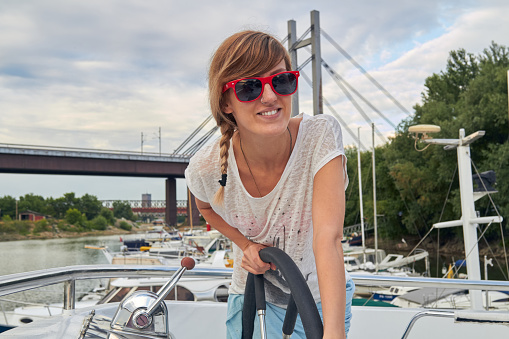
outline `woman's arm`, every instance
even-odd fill
[[[344,322],[346,297],[344,261],[341,241],[342,237],[345,209],[345,197],[343,156],[339,156],[329,162],[320,169],[314,177],[312,214],[313,222],[313,249],[316,262],[324,324],[324,338],[345,338],[345,327]]]
[[[212,209],[211,205],[196,198],[195,199],[196,203],[199,210],[202,215],[209,224],[237,245],[243,252],[243,257],[241,267],[254,274],[262,274],[267,270],[271,268],[275,269],[274,265],[263,262],[260,258],[258,252],[267,246],[261,244],[255,243],[246,238],[238,229],[231,226],[220,216]]]

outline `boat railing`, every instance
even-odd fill
[[[417,321],[423,318],[428,317],[454,318],[455,322],[477,323],[496,324],[500,324],[509,325],[509,314],[506,312],[485,312],[458,310],[425,310],[414,315],[407,326],[401,339],[407,339],[413,327]]]
[[[60,283],[64,283],[64,310],[75,309],[76,289],[76,281],[81,280],[111,278],[169,277],[180,268],[179,267],[163,266],[129,265],[77,265],[73,266],[46,269],[37,271],[18,273],[0,277],[0,297],[11,294]],[[232,269],[224,268],[226,269],[197,268],[193,270],[186,272],[186,276],[223,277],[227,278],[231,277]]]
[[[52,317],[51,308],[57,308],[57,307],[50,305],[42,303],[27,302],[27,301],[8,299],[4,298],[0,298],[0,305],[1,311],[4,315],[5,320],[6,319],[5,315],[6,311],[4,310],[3,305],[4,302],[8,303],[19,304],[25,306],[31,306],[40,307],[46,310],[48,315]]]
[[[76,289],[75,284],[77,280],[112,278],[170,277],[180,267],[168,266],[126,265],[77,265],[57,268],[51,268],[37,271],[18,273],[4,276],[0,276],[0,297],[11,294],[64,282],[64,310],[75,309]],[[420,277],[403,277],[372,275],[362,275],[350,274],[356,285],[361,286],[369,286],[388,287],[392,286],[445,288],[473,290],[498,291],[509,291],[509,281],[448,279]],[[197,268],[186,272],[186,276],[218,277],[231,278],[232,269],[226,268]]]
[[[359,286],[373,286],[388,287],[393,286],[416,287],[428,287],[454,289],[478,290],[493,291],[509,291],[509,281],[483,280],[455,279],[432,278],[426,277],[404,277],[375,275],[357,275],[351,272],[350,275],[354,281],[355,284]]]

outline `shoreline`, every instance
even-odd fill
[[[110,226],[105,230],[93,230],[81,232],[61,231],[57,232],[49,231],[35,234],[31,233],[27,235],[22,235],[18,233],[13,234],[9,233],[0,233],[0,242],[4,242],[26,240],[44,240],[64,238],[76,238],[94,236],[122,235],[141,234],[153,228],[154,224],[142,224],[138,227],[134,227],[131,231],[124,230],[116,227]],[[191,227],[182,225],[176,227],[177,229]],[[195,226],[196,229],[203,227],[201,226]]]
[[[63,238],[76,238],[94,236],[123,235],[136,234],[144,233],[154,226],[151,224],[143,224],[138,228],[128,231],[115,227],[110,226],[107,230],[101,231],[97,230],[81,232],[71,232],[67,231],[53,232],[43,232],[36,234],[32,234],[25,235],[4,233],[0,235],[0,242],[5,242],[25,240],[43,240]],[[378,248],[385,250],[388,253],[407,254],[419,243],[420,239],[416,238],[407,238],[404,243],[400,240],[388,239],[378,239]],[[457,255],[464,256],[465,252],[462,240],[453,240],[439,246],[439,254],[444,256]],[[490,247],[483,243],[479,243],[479,253],[481,257],[485,255],[491,257],[504,258],[505,254],[502,247],[496,242],[489,243]],[[423,249],[434,255],[437,253],[436,241],[432,241],[431,239],[427,239],[420,244],[418,248]],[[374,239],[370,237],[366,239],[366,246],[370,248],[374,248]]]
[[[42,232],[38,234],[20,235],[22,234],[0,234],[0,242],[5,242],[27,240],[46,240],[64,238],[76,238],[92,236],[122,235],[129,234],[135,234],[140,233],[141,230],[133,231],[128,231],[116,228],[117,229],[110,229],[103,231],[93,230],[95,231],[75,232],[67,232],[63,231],[59,232]]]
[[[405,238],[405,243],[400,240],[388,239],[378,239],[378,248],[383,249],[387,252],[390,252],[400,254],[407,254],[419,243],[420,239],[416,238]],[[465,252],[463,240],[454,239],[445,243],[441,243],[439,249],[439,256],[445,256],[458,255],[465,256]],[[489,246],[484,242],[479,244],[479,253],[480,257],[486,256],[491,257],[504,258],[505,254],[502,246],[499,245],[499,241],[492,241]],[[417,247],[427,251],[434,256],[437,252],[437,247],[436,240],[426,239]],[[374,248],[374,238],[366,238],[366,247]]]

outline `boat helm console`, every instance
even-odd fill
[[[186,257],[181,260],[181,267],[163,287],[156,293],[149,291],[138,291],[121,302],[111,322],[111,330],[107,338],[115,339],[118,338],[138,337],[138,335],[142,335],[147,338],[171,338],[168,321],[168,311],[164,299],[173,289],[186,270],[190,270],[194,268],[195,262],[192,258]],[[82,330],[86,331],[86,327]]]

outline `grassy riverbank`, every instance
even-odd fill
[[[118,220],[112,225],[107,226],[104,230],[90,229],[85,229],[82,227],[66,223],[61,220],[59,221],[54,221],[50,224],[49,222],[11,221],[0,221],[0,241],[13,241],[39,239],[74,238],[93,236],[118,235],[143,233],[151,229],[153,224],[138,223],[122,220]],[[185,229],[190,227],[181,225],[177,228]],[[199,225],[198,228],[204,227],[204,225]]]
[[[128,234],[142,232],[149,228],[147,225],[140,225],[133,223],[122,221],[118,221],[111,225],[107,226],[104,230],[92,229],[84,229],[83,227],[67,224],[61,221],[51,223],[47,222],[13,221],[0,221],[0,241],[12,241],[38,239],[73,238],[89,236],[116,235]]]

